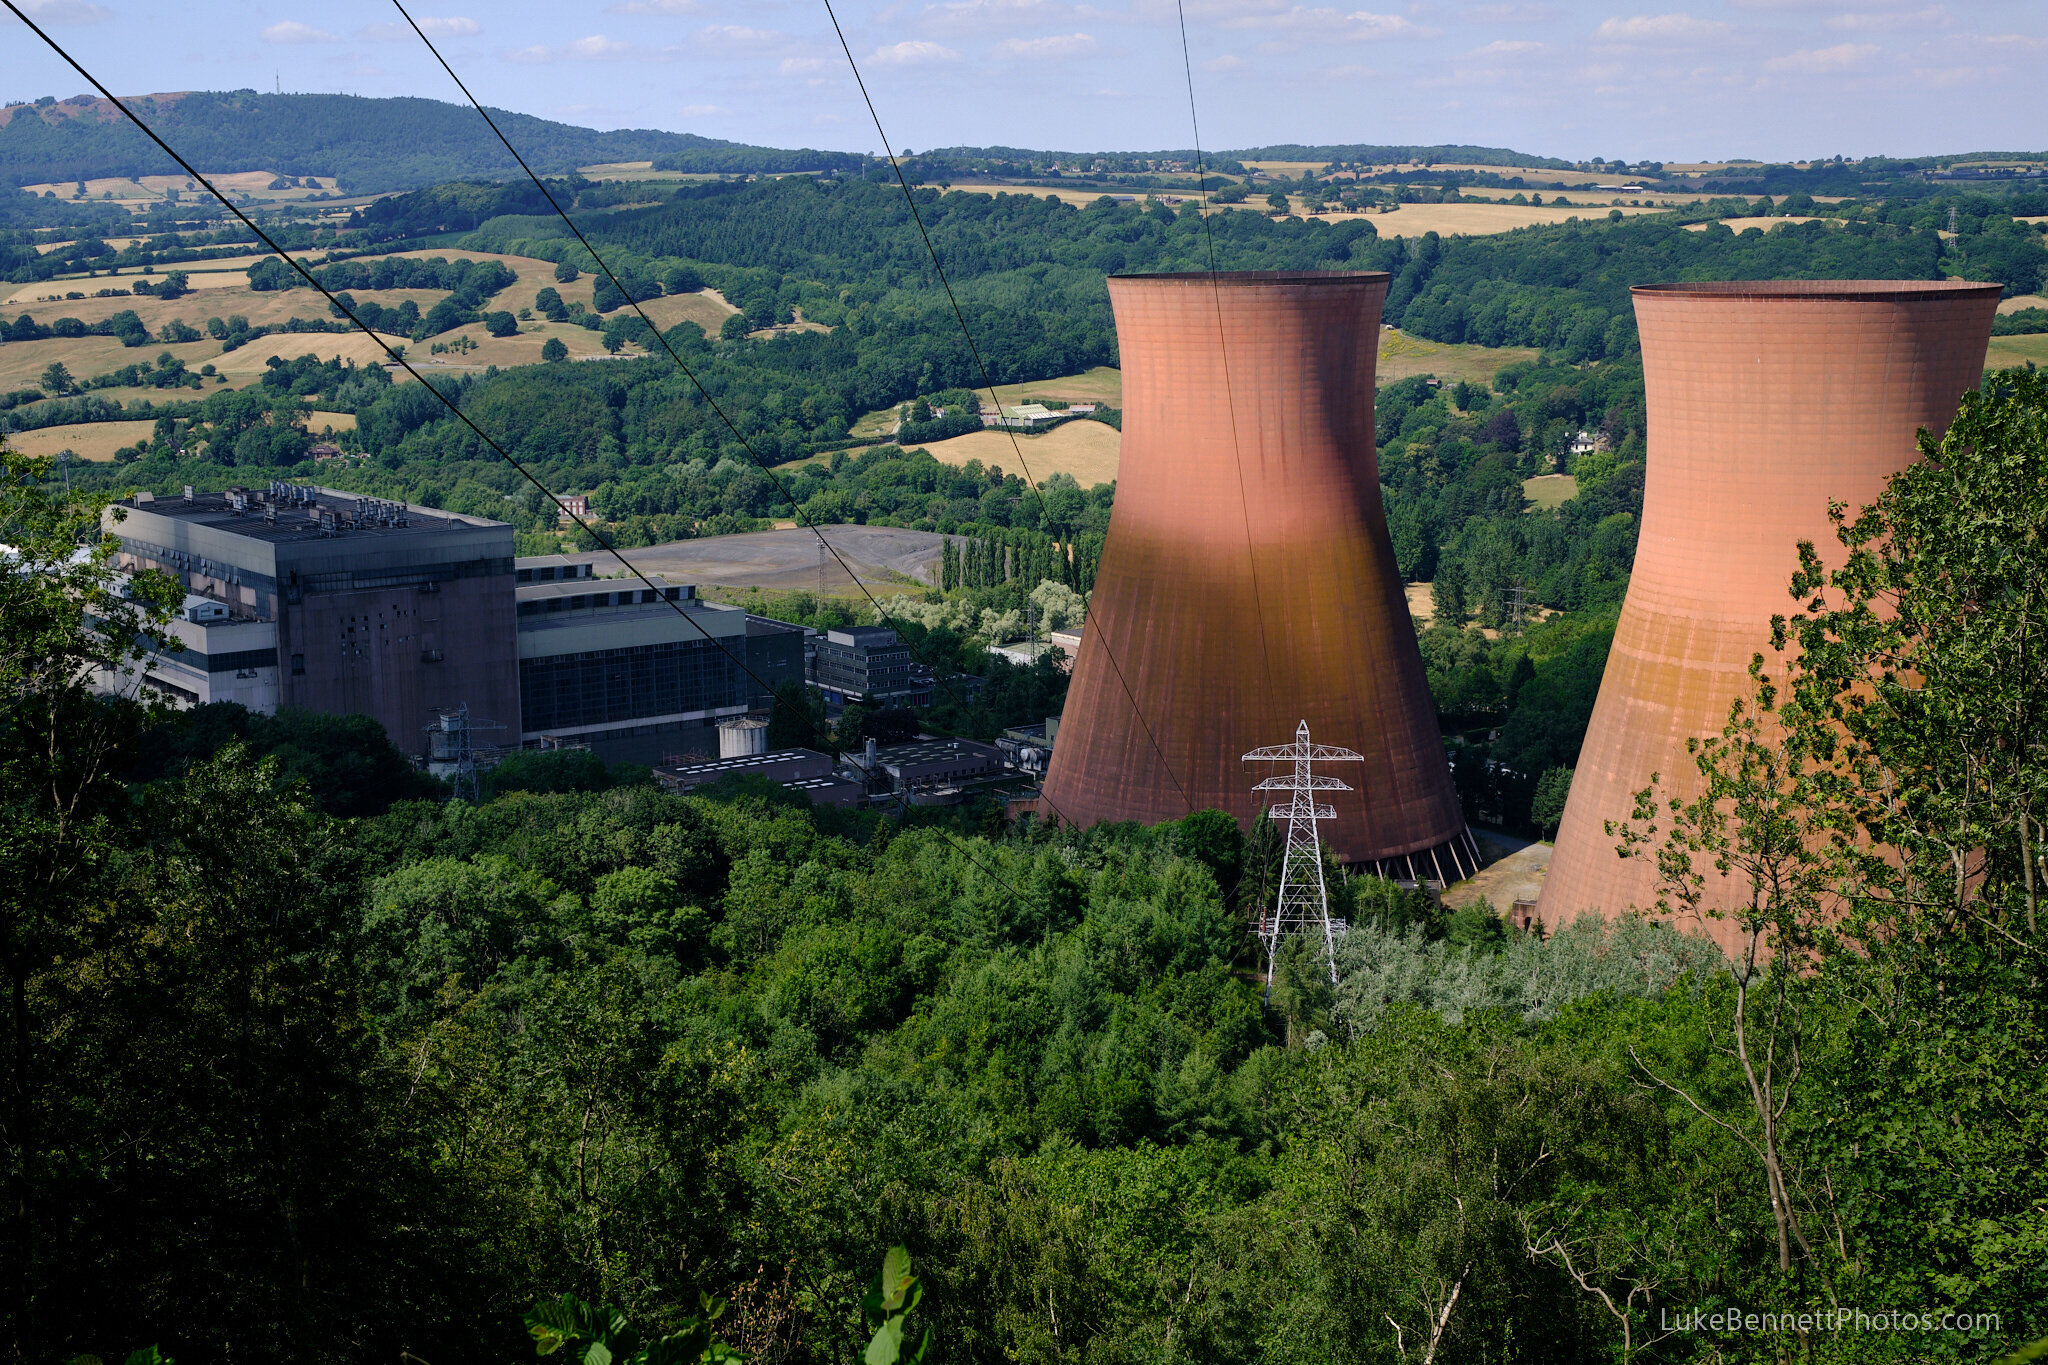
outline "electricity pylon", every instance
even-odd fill
[[[1312,743],[1306,720],[1301,721],[1292,744],[1259,748],[1242,756],[1245,762],[1290,762],[1292,773],[1263,779],[1252,790],[1290,793],[1288,803],[1269,807],[1269,814],[1288,823],[1278,896],[1270,912],[1262,907],[1259,934],[1268,956],[1266,995],[1270,993],[1279,940],[1284,933],[1322,931],[1332,983],[1337,983],[1334,949],[1335,930],[1329,915],[1317,822],[1336,818],[1333,806],[1317,804],[1315,793],[1354,789],[1334,777],[1313,775],[1313,762],[1362,761],[1362,755],[1348,749]]]

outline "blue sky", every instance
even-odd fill
[[[2030,0],[1653,0],[1647,5],[1579,0],[1368,0],[1369,8],[1288,0],[1185,0],[1203,142],[1209,149],[1283,142],[1481,143],[1548,155],[1671,160],[2025,150],[2048,146],[2048,1]],[[648,126],[752,142],[872,151],[880,148],[819,0],[613,0],[609,3],[425,0],[415,11],[485,102],[593,127]],[[1189,145],[1189,109],[1173,0],[837,0],[841,21],[897,148],[961,144],[1132,151]],[[193,0],[24,0],[53,33],[120,93],[243,87],[460,98],[390,9],[373,3]],[[82,84],[10,19],[0,54],[0,97],[76,94]]]

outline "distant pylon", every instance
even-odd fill
[[[1335,778],[1314,776],[1311,768],[1314,761],[1363,761],[1363,755],[1348,749],[1312,743],[1307,722],[1302,720],[1291,744],[1258,748],[1242,756],[1245,762],[1291,762],[1291,774],[1263,779],[1253,791],[1290,793],[1288,803],[1269,807],[1269,816],[1287,821],[1286,842],[1278,895],[1270,912],[1262,906],[1259,933],[1268,957],[1266,995],[1270,993],[1280,936],[1289,932],[1314,932],[1318,927],[1324,937],[1331,983],[1338,983],[1334,954],[1335,928],[1329,914],[1317,822],[1336,818],[1333,806],[1316,803],[1316,792],[1353,790],[1349,785]]]

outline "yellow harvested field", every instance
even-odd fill
[[[1810,217],[1788,215],[1784,216],[1746,216],[1721,219],[1714,224],[1704,223],[1684,225],[1688,231],[1701,232],[1712,226],[1726,226],[1738,235],[1752,227],[1761,229],[1767,233],[1780,226],[1818,221],[1824,221],[1839,225],[1840,220],[1820,220]]]
[[[1472,345],[1440,343],[1414,337],[1400,331],[1382,329],[1377,370],[1378,382],[1389,383],[1417,375],[1431,375],[1447,381],[1463,380],[1490,383],[1494,375],[1506,365],[1536,358],[1539,352],[1528,348],[1494,348]]]
[[[1064,399],[1069,403],[1097,403],[1121,408],[1121,371],[1111,367],[1096,367],[1084,373],[1022,384],[996,385],[997,401],[1005,405],[1013,405],[1026,400]]]
[[[1573,219],[1588,220],[1605,217],[1614,210],[1626,216],[1662,212],[1656,208],[1588,206],[1527,206],[1495,203],[1459,204],[1407,204],[1390,213],[1365,215],[1339,214],[1315,215],[1326,220],[1340,222],[1367,216],[1381,237],[1419,237],[1432,230],[1442,235],[1490,235],[1532,225],[1561,223]]]
[[[76,380],[84,381],[96,375],[135,364],[151,365],[158,354],[167,351],[195,370],[219,354],[219,342],[209,341],[173,344],[150,343],[145,347],[127,348],[117,338],[92,336],[80,338],[53,338],[37,342],[0,344],[0,391],[35,387],[47,365],[61,361]],[[194,397],[190,390],[157,396]],[[118,391],[108,391],[97,396],[113,399]]]
[[[337,359],[362,365],[386,363],[387,357],[374,340],[358,330],[344,333],[284,334],[261,338],[215,359],[214,363],[232,387],[240,387],[261,377],[268,369],[267,360],[275,355],[290,361],[309,354],[322,361]],[[403,378],[401,371],[393,374],[394,379]]]
[[[322,410],[312,410],[308,415],[304,425],[309,432],[318,433],[324,429],[331,428],[337,432],[356,429],[357,421],[356,414]]]
[[[109,237],[101,239],[111,248],[118,251],[137,243],[148,239],[139,237]],[[35,246],[38,254],[48,254],[75,245],[74,241],[68,241],[45,243]]]
[[[2006,314],[2032,308],[2048,308],[2048,296],[2037,294],[2029,294],[2001,300],[1997,309],[1998,314]]]
[[[1703,194],[1651,192],[1631,195],[1614,192],[1597,192],[1590,194],[1574,190],[1573,203],[1591,202],[1601,207],[1630,207],[1632,201],[1650,200],[1653,207],[1675,207],[1701,202],[1711,197]],[[1519,193],[1526,198],[1530,191],[1472,186],[1460,187],[1460,195],[1505,203]],[[1550,192],[1538,190],[1542,195]]]
[[[1576,477],[1568,474],[1538,475],[1523,481],[1524,496],[1539,510],[1550,510],[1575,496],[1577,489]]]
[[[1018,433],[1014,447],[1007,431],[981,431],[920,447],[948,465],[963,466],[971,460],[1021,476],[1027,471],[1034,482],[1043,483],[1052,473],[1068,473],[1084,488],[1115,481],[1120,448],[1120,432],[1104,424],[1083,419],[1066,423],[1042,435],[1028,436]],[[1019,468],[1019,451],[1025,467]]]
[[[1500,175],[1504,178],[1519,176],[1529,180],[1541,180],[1572,186],[1584,186],[1602,183],[1636,184],[1636,179],[1606,171],[1584,172],[1534,167],[1483,165],[1472,163],[1437,164],[1433,170],[1457,170]]]
[[[81,459],[98,462],[111,461],[115,451],[149,437],[154,429],[154,420],[139,420],[73,424],[49,427],[7,436],[7,442],[15,449],[33,456],[51,456],[68,447]]]
[[[602,333],[567,323],[526,322],[516,336],[500,338],[490,336],[481,324],[473,324],[452,330],[427,342],[408,344],[405,357],[424,374],[480,372],[494,365],[500,368],[542,363],[541,351],[550,337],[562,339],[572,361],[609,357],[603,346]],[[432,354],[432,344],[448,345],[463,336],[476,343],[475,348],[463,353]],[[637,358],[647,353],[630,346],[620,353],[622,358]],[[393,379],[404,379],[404,370],[393,370]]]
[[[643,301],[640,306],[654,326],[665,332],[681,321],[694,321],[710,336],[716,337],[725,318],[740,311],[715,290],[705,289],[694,293],[670,295]]]
[[[1426,622],[1433,616],[1434,608],[1431,583],[1422,582],[1404,584],[1404,594],[1409,614]]]
[[[1990,339],[1985,365],[1986,369],[2006,369],[2020,367],[2030,362],[2038,366],[2048,366],[2048,333],[2017,336],[1996,336]]]
[[[580,168],[580,173],[593,180],[687,182],[715,181],[722,178],[715,174],[699,174],[654,170],[651,161],[632,161],[616,163],[603,163]]]
[[[89,198],[95,200],[111,197],[113,201],[137,204],[161,199],[168,191],[176,188],[187,201],[210,198],[202,188],[182,174],[121,178],[96,178],[85,181]],[[294,177],[294,188],[275,190],[267,188],[278,175],[271,171],[261,171],[205,172],[206,178],[223,193],[271,202],[305,200],[315,193],[337,194],[337,183],[332,176],[314,176],[317,188],[307,188],[301,182],[308,177]],[[45,182],[23,188],[38,195],[51,191],[66,202],[72,199],[78,183],[74,181]]]

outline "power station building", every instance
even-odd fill
[[[1384,273],[1316,272],[1128,276],[1109,279],[1123,368],[1123,430],[1117,496],[1067,702],[1043,790],[1047,812],[1081,824],[1129,820],[1154,823],[1217,807],[1249,823],[1261,809],[1241,754],[1289,739],[1305,719],[1318,739],[1364,756],[1352,792],[1331,792],[1327,843],[1343,862],[1402,877],[1448,882],[1476,871],[1477,859],[1452,782],[1384,517],[1375,452],[1374,393],[1380,314],[1389,279]]]
[[[159,499],[144,493],[108,512],[104,527],[121,542],[116,566],[131,573],[155,568],[176,575],[189,595],[170,631],[184,647],[152,657],[146,680],[189,705],[232,700],[266,713],[284,707],[372,715],[402,752],[416,753],[441,713],[466,706],[477,725],[495,727],[478,742],[537,746],[543,738],[585,744],[608,759],[646,761],[693,749],[715,752],[718,721],[769,705],[774,685],[803,675],[803,632],[701,602],[689,586],[591,578],[591,566],[560,557],[514,560],[512,528],[504,523],[302,485],[276,484],[260,493],[240,489]]]
[[[1656,284],[1633,289],[1644,360],[1648,437],[1643,519],[1631,580],[1537,911],[1553,927],[1592,909],[1611,914],[1650,909],[1657,899],[1657,871],[1652,858],[1621,859],[1604,825],[1631,819],[1636,793],[1661,778],[1660,800],[1695,796],[1700,780],[1686,741],[1721,733],[1735,698],[1748,694],[1751,657],[1771,659],[1770,618],[1797,610],[1788,593],[1801,539],[1810,541],[1832,567],[1840,554],[1827,513],[1830,498],[1856,509],[1875,501],[1889,476],[1917,457],[1916,432],[1945,430],[1964,391],[1979,381],[2000,285],[1920,281],[1797,282]],[[1735,946],[1736,924],[1724,919],[1705,926],[1725,946]]]

